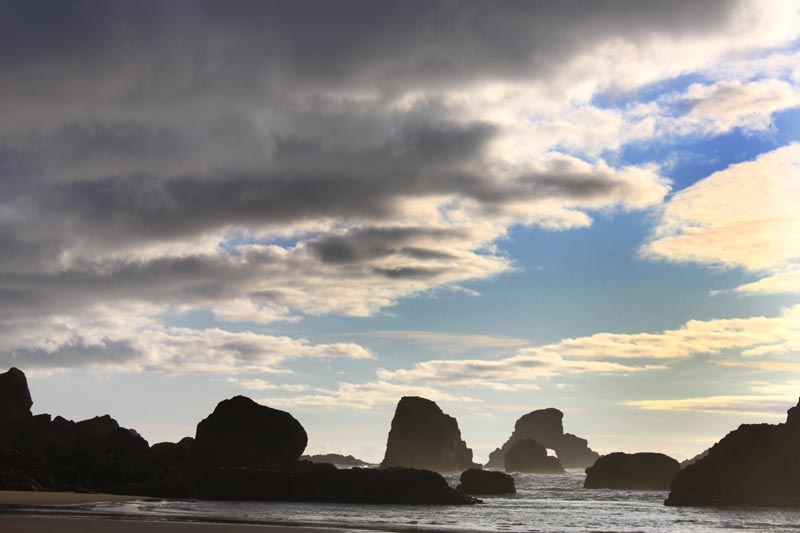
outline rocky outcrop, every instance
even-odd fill
[[[307,444],[307,435],[301,424],[289,413],[263,406],[244,396],[237,396],[219,403],[212,414],[198,424],[195,439],[196,451],[214,464],[233,467],[255,467],[292,468],[297,462]]]
[[[371,464],[358,459],[351,455],[344,455],[332,453],[330,454],[304,455],[300,457],[300,460],[310,461],[314,463],[324,463],[352,467],[367,467]]]
[[[522,439],[514,443],[508,450],[505,455],[505,472],[535,473],[558,474],[563,474],[564,470],[559,460],[555,457],[548,456],[546,448],[542,445],[532,439]]]
[[[16,368],[12,368],[4,373],[0,373],[0,423],[8,423],[26,419],[32,416],[31,409],[33,403],[31,397],[28,387],[27,380],[23,372]]]
[[[516,492],[514,477],[502,472],[478,469],[473,468],[463,472],[460,477],[460,483],[456,489],[468,495],[492,495],[515,494]]]
[[[747,506],[800,507],[800,404],[789,410],[786,423],[774,425],[766,424],[746,424],[731,432],[709,450],[707,456],[686,467],[673,478],[670,493],[665,503],[674,506]]]
[[[518,419],[512,434],[503,446],[490,454],[486,468],[497,468],[501,469],[505,467],[505,457],[507,452],[513,444],[522,439],[532,439],[546,448],[554,450],[564,468],[585,468],[592,465],[600,455],[589,448],[586,440],[563,431],[563,413],[559,410],[552,407],[531,412]]]
[[[388,438],[385,456],[381,464],[383,468],[400,466],[404,467],[433,470],[441,472],[458,471],[473,467],[472,458],[472,451],[461,438],[461,434],[456,419],[444,413],[433,401],[418,397],[402,397],[397,406]]]
[[[332,465],[297,460],[306,445],[306,433],[300,424],[287,413],[259,405],[247,398],[239,397],[221,402],[212,414],[199,424],[196,439],[188,437],[177,443],[159,443],[150,447],[136,431],[122,427],[108,415],[77,422],[44,414],[31,416],[30,399],[19,393],[25,387],[12,394],[1,388],[4,404],[15,406],[11,411],[28,415],[0,419],[0,490],[88,491],[158,497],[254,500],[311,501],[399,504],[469,504],[478,501],[450,487],[442,476],[434,472],[408,469],[358,469],[338,470]],[[19,376],[12,372],[13,383],[26,383]]]
[[[673,477],[681,470],[680,464],[674,459],[661,453],[640,453],[630,454],[617,452],[602,456],[596,461],[594,465],[586,469],[584,488],[595,489],[605,488],[614,489],[645,490],[668,490]]]

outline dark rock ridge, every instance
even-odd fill
[[[301,424],[289,413],[263,406],[244,396],[237,396],[218,403],[212,414],[199,423],[196,430],[195,443],[197,451],[209,461],[222,466],[254,466],[284,468],[289,468],[296,464],[307,444],[307,435]]]
[[[398,403],[389,433],[385,456],[381,464],[383,468],[398,466],[432,470],[440,472],[459,471],[475,466],[472,461],[473,452],[461,438],[461,434],[456,419],[444,413],[435,402],[421,397],[403,397]]]
[[[614,489],[645,490],[668,490],[673,477],[681,470],[680,464],[675,459],[660,453],[640,453],[630,454],[617,452],[602,456],[596,461],[594,465],[586,469],[584,488],[595,489],[605,488]]]
[[[158,443],[151,446],[134,430],[121,427],[117,421],[107,415],[77,422],[45,414],[33,416],[30,412],[31,401],[24,374],[15,370],[0,374],[0,410],[14,415],[0,419],[0,490],[30,490],[100,492],[158,497],[252,500],[319,501],[367,503],[430,504],[466,504],[478,501],[450,487],[439,473],[401,468],[382,470],[338,470],[332,465],[297,460],[306,445],[306,431],[290,414],[257,404],[248,398],[238,397],[221,402],[210,416],[198,425],[197,438],[186,437],[177,443]]]
[[[506,472],[562,474],[564,470],[559,460],[555,457],[548,456],[546,448],[532,439],[523,439],[516,442],[510,447],[505,456],[505,468]]]
[[[514,494],[516,493],[514,478],[506,473],[472,468],[463,472],[460,477],[460,483],[457,490],[470,495],[491,495]]]
[[[303,455],[299,459],[316,463],[326,463],[343,466],[358,467],[366,467],[371,466],[371,464],[356,458],[351,455],[346,455],[331,453],[329,454]]]
[[[531,412],[518,419],[512,434],[503,446],[490,454],[486,468],[505,468],[505,456],[510,447],[519,440],[531,438],[546,448],[554,450],[564,468],[585,468],[593,464],[600,455],[589,448],[586,440],[563,431],[563,413],[559,410],[552,407]]]
[[[681,468],[685,468],[690,465],[693,464],[699,460],[705,458],[709,453],[711,449],[707,449],[702,452],[689,459],[684,460],[680,464]]]
[[[789,409],[786,423],[774,425],[768,424],[745,424],[729,433],[709,450],[707,456],[686,467],[673,478],[670,493],[665,503],[674,506],[745,506],[800,507],[800,404]]]

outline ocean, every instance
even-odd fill
[[[220,502],[173,500],[94,504],[74,507],[71,512],[172,520],[214,521],[337,527],[347,529],[406,532],[586,532],[663,532],[800,531],[800,509],[676,508],[662,505],[667,493],[660,491],[587,490],[582,488],[585,473],[576,470],[564,475],[515,474],[518,494],[508,497],[482,497],[485,503],[471,506],[428,506],[253,502]],[[445,476],[452,485],[458,484],[458,474]]]

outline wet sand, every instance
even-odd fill
[[[0,505],[38,506],[41,505],[65,505],[91,503],[106,502],[115,502],[147,499],[141,497],[121,495],[103,494],[89,494],[69,492],[45,492],[23,491],[0,491]]]
[[[349,530],[321,528],[232,524],[169,522],[110,520],[87,518],[66,518],[6,515],[0,515],[0,530],[4,533],[122,533],[282,533],[345,533]]]
[[[38,516],[29,509],[23,510],[24,514],[14,514],[17,507],[48,507],[56,509],[60,506],[107,502],[118,502],[148,499],[139,496],[63,492],[0,491],[0,532],[5,533],[118,533],[248,533],[252,532],[275,533],[345,533],[351,530],[326,528],[243,524],[134,520],[117,519],[81,516],[68,517],[48,516]]]

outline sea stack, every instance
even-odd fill
[[[546,448],[554,450],[563,468],[585,468],[593,464],[600,455],[589,448],[586,440],[563,431],[563,413],[554,407],[530,412],[517,420],[513,433],[502,447],[491,453],[486,468],[505,468],[505,456],[511,446],[521,439],[532,439]]]
[[[307,444],[307,434],[301,424],[289,413],[258,404],[251,399],[243,396],[237,396],[218,403],[212,414],[198,424],[195,439],[195,446],[199,453],[208,460],[224,466],[245,467],[269,467],[281,469],[287,469],[295,467]]]
[[[546,448],[532,439],[522,439],[513,444],[509,449],[505,455],[505,472],[535,473],[558,474],[563,474],[564,470],[559,460],[555,457],[548,456]]]
[[[800,507],[800,403],[789,410],[786,423],[776,425],[764,424],[744,424],[727,435],[710,449],[705,457],[700,458],[679,472],[672,481],[671,490],[665,504],[675,506],[745,506]]]
[[[8,423],[22,420],[32,417],[31,408],[33,404],[29,390],[26,377],[24,373],[18,369],[12,367],[6,372],[0,374],[0,423]]]
[[[389,434],[385,456],[381,464],[383,468],[400,466],[444,472],[464,470],[474,466],[472,459],[472,451],[461,438],[461,434],[456,419],[444,413],[434,402],[423,397],[402,397],[397,406]]]
[[[583,488],[594,489],[606,488],[611,489],[646,490],[668,490],[672,479],[681,469],[678,461],[664,454],[647,452],[630,454],[619,452],[601,456],[594,465],[586,469],[586,476]]]

